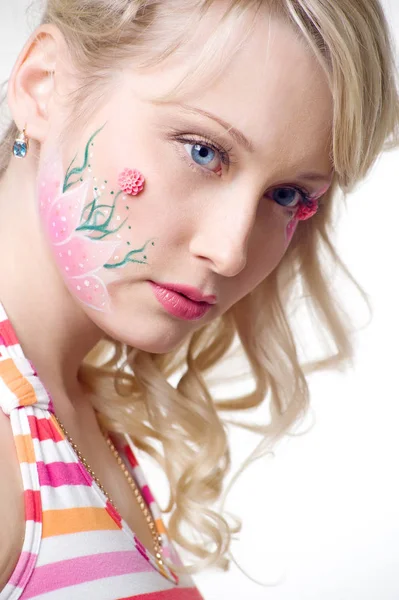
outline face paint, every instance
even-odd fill
[[[302,203],[299,207],[295,217],[298,221],[301,220],[306,220],[310,218],[316,214],[319,208],[319,201],[322,196],[326,193],[332,183],[330,182],[323,187],[320,191],[313,195],[309,197],[307,201]]]
[[[289,244],[294,234],[298,224],[298,219],[294,216],[290,221],[287,226],[286,229],[286,240],[287,244]]]
[[[141,173],[137,170],[129,169],[128,168],[121,172],[118,178],[118,183],[121,188],[123,192],[129,195],[136,195],[140,193],[144,188],[145,179]]]
[[[91,137],[86,146],[82,167],[74,167],[76,156],[64,176],[61,155],[56,155],[45,163],[38,176],[38,190],[39,212],[52,248],[56,262],[70,290],[85,305],[96,310],[105,311],[110,310],[110,299],[105,282],[99,277],[101,269],[117,269],[130,263],[147,264],[146,250],[150,243],[153,247],[156,243],[150,240],[141,248],[125,253],[119,232],[126,227],[128,216],[119,223],[113,223],[122,219],[118,214],[115,220],[116,202],[123,192],[110,192],[112,199],[110,204],[101,200],[102,192],[94,186],[94,199],[88,198],[93,189],[93,181],[91,177],[84,182],[82,176],[86,170],[92,171],[89,161],[90,146],[94,147],[94,140],[102,128]]]
[[[300,204],[296,213],[292,218],[288,224],[286,228],[286,239],[287,243],[290,243],[300,220],[306,220],[312,217],[318,211],[320,198],[325,194],[332,183],[328,183],[318,192],[309,198],[307,202],[304,202]]]
[[[296,220],[306,220],[310,218],[315,215],[319,207],[317,199],[311,199],[305,203],[305,202],[300,205],[297,212],[295,216]]]

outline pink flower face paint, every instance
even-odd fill
[[[84,163],[81,168],[73,167],[74,161],[64,175],[61,158],[58,154],[46,162],[39,173],[38,182],[38,190],[39,212],[52,248],[55,260],[69,289],[82,303],[91,308],[106,312],[110,307],[110,300],[106,285],[101,276],[102,269],[116,269],[131,263],[147,264],[146,248],[151,242],[136,250],[131,249],[131,241],[123,242],[118,232],[127,225],[128,215],[123,221],[120,215],[115,216],[116,201],[123,192],[110,191],[111,203],[107,204],[97,186],[93,187],[91,176],[84,182],[82,175],[87,170],[91,172],[89,161],[89,148],[100,129],[90,139],[86,146]],[[144,184],[144,178],[135,183],[137,188]],[[125,206],[127,214],[130,206]]]
[[[91,181],[89,180],[75,187],[66,193],[62,193],[62,164],[59,157],[45,165],[40,175],[39,196],[39,208],[47,234],[53,249],[56,262],[69,288],[83,303],[92,308],[106,311],[109,298],[104,282],[95,274],[108,261],[121,243],[118,240],[113,242],[93,240],[80,234],[76,231],[81,221],[82,213],[86,203]]]

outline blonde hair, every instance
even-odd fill
[[[275,271],[252,292],[217,320],[194,333],[179,349],[164,355],[149,354],[106,338],[91,352],[80,369],[80,379],[93,389],[93,404],[99,412],[99,420],[112,431],[130,434],[136,446],[154,458],[166,473],[170,486],[170,500],[164,512],[171,513],[168,528],[170,537],[199,560],[177,571],[197,572],[211,564],[226,569],[232,536],[241,527],[229,525],[225,517],[210,507],[219,499],[231,464],[226,423],[234,422],[222,417],[223,411],[244,411],[270,401],[270,423],[263,425],[240,424],[262,436],[261,442],[239,471],[266,451],[306,414],[309,402],[306,372],[345,365],[352,355],[349,323],[338,299],[333,295],[327,263],[345,275],[361,292],[334,249],[329,235],[339,188],[346,193],[365,177],[382,150],[399,146],[399,103],[393,49],[384,15],[378,0],[230,0],[195,68],[187,76],[183,86],[208,73],[213,57],[219,57],[233,27],[248,20],[251,9],[258,19],[262,9],[272,10],[290,21],[300,37],[308,44],[327,74],[334,102],[332,155],[335,171],[334,183],[316,216],[299,225],[288,251]],[[159,63],[182,46],[216,0],[48,0],[43,22],[57,25],[66,38],[81,83],[71,100],[71,120],[84,120],[94,104],[104,101],[115,64],[134,60],[139,68]],[[205,375],[226,356],[237,338],[251,368],[255,390],[244,397],[216,401],[211,394]],[[321,337],[323,354],[304,365],[300,358],[300,336],[295,334],[294,319],[287,309],[294,302],[305,311]],[[18,132],[12,124],[0,147],[0,173],[7,169],[9,149]],[[167,381],[175,373],[180,374],[175,387]],[[190,535],[183,530],[189,525]]]

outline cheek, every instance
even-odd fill
[[[296,230],[298,224],[298,220],[294,216],[290,221],[286,227],[285,235],[286,239],[286,245],[288,246],[291,241],[294,234]]]
[[[44,162],[40,169],[38,177],[38,205],[43,228],[48,239],[57,265],[66,283],[73,294],[86,306],[101,311],[109,311],[110,301],[106,285],[113,281],[121,269],[130,264],[147,264],[147,253],[155,242],[149,239],[136,248],[132,241],[130,219],[131,198],[144,190],[144,180],[136,173],[119,172],[114,178],[116,182],[115,186],[95,172],[92,162],[94,157],[94,134],[89,140],[80,158],[75,160],[66,172],[63,168],[59,154]]]
[[[236,288],[235,292],[239,299],[243,297],[252,291],[269,276],[272,271],[277,267],[284,255],[288,246],[286,231],[287,225],[287,218],[281,218],[281,213],[274,218],[270,218],[263,227],[255,227],[248,251],[247,264],[244,271],[240,274],[236,280]]]
[[[258,210],[257,221],[254,232],[254,237],[258,255],[262,254],[266,259],[266,264],[272,264],[274,269],[286,251],[291,241],[296,229],[298,222],[296,215],[297,211],[292,209],[285,208],[270,200],[266,200]]]

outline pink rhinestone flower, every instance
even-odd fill
[[[318,200],[313,200],[308,204],[302,204],[298,210],[298,211],[295,217],[298,220],[306,220],[312,217],[317,212],[319,207],[318,202]]]
[[[126,168],[120,174],[118,178],[118,184],[125,194],[137,196],[144,188],[145,181],[144,177],[138,170],[134,169]]]

